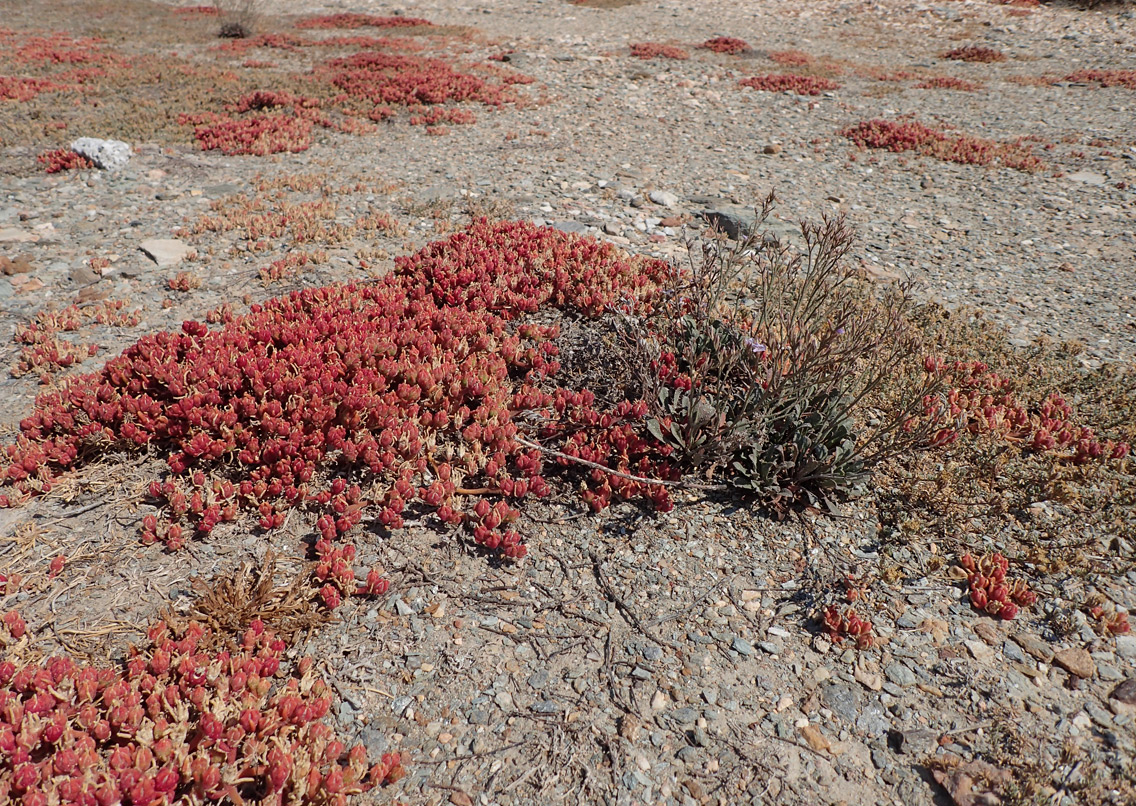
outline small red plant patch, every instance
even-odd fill
[[[379,16],[357,13],[339,13],[335,14],[312,17],[296,23],[296,28],[307,29],[352,29],[364,27],[391,28],[429,26],[433,24],[427,20],[413,17],[393,16]]]
[[[783,51],[773,51],[768,54],[768,58],[775,63],[785,66],[802,66],[810,64],[813,60],[809,54],[799,50],[785,50]]]
[[[37,161],[45,165],[45,173],[52,174],[70,170],[85,170],[95,168],[94,164],[86,158],[69,149],[58,149],[45,152],[37,156]]]
[[[1063,81],[1077,83],[1095,83],[1103,88],[1116,87],[1121,87],[1132,90],[1136,90],[1136,70],[1081,70],[1064,77]]]
[[[149,646],[135,650],[121,667],[80,665],[64,655],[35,663],[19,660],[29,641],[26,623],[13,610],[0,621],[0,645],[5,651],[0,671],[0,797],[6,804],[186,804],[262,802],[323,805],[344,804],[347,797],[402,777],[401,757],[394,752],[370,767],[364,747],[347,748],[324,722],[333,698],[327,685],[313,673],[311,658],[302,658],[286,681],[281,673],[284,644],[255,620],[233,651],[209,651],[202,646],[211,634],[195,622],[176,635],[161,622],[148,630]]]
[[[0,76],[0,101],[11,101],[24,102],[32,100],[42,93],[63,91],[69,89],[68,86],[45,79],[5,76]]]
[[[182,16],[220,16],[220,8],[216,6],[200,6],[189,6],[177,7],[173,9],[173,13]]]
[[[650,42],[634,43],[629,46],[631,55],[641,59],[649,59],[662,58],[680,60],[685,60],[689,58],[689,53],[681,48],[665,44]]]
[[[842,85],[829,79],[791,74],[773,74],[742,79],[739,83],[743,86],[757,90],[769,92],[783,92],[787,91],[802,95],[816,96],[828,91],[839,89]]]
[[[987,47],[970,45],[950,50],[941,54],[941,58],[960,61],[983,63],[991,63],[1005,61],[1006,56],[999,51]]]
[[[875,119],[847,127],[839,132],[863,148],[885,149],[894,152],[914,151],[920,154],[951,162],[986,166],[997,162],[1006,167],[1029,172],[1041,170],[1044,166],[1027,146],[1020,143],[1001,143],[965,135],[948,134],[928,127],[914,120],[891,121]]]
[[[984,85],[974,82],[967,81],[959,78],[947,76],[936,76],[924,80],[914,85],[918,89],[942,89],[971,92],[983,89]]]
[[[968,552],[960,560],[961,567],[966,571],[971,604],[976,609],[1009,621],[1018,614],[1019,608],[1032,606],[1037,600],[1037,594],[1031,591],[1024,580],[1007,578],[1009,562],[1001,553],[988,554],[976,560]]]
[[[722,36],[710,39],[697,46],[701,49],[710,50],[717,53],[732,55],[737,55],[746,52],[750,49],[748,43],[742,39]]]
[[[262,156],[275,153],[287,152],[292,153],[301,152],[311,147],[313,119],[309,116],[286,115],[258,115],[241,119],[210,113],[199,115],[179,115],[179,123],[194,126],[194,135],[202,150],[219,150],[226,155],[249,155]]]
[[[1072,408],[1059,393],[1053,392],[1033,410],[1016,400],[1012,381],[992,371],[980,361],[958,362],[947,365],[929,356],[924,363],[925,371],[941,373],[949,379],[950,391],[947,396],[948,415],[955,425],[940,430],[935,437],[936,444],[949,444],[957,440],[960,433],[993,435],[1036,453],[1066,452],[1066,460],[1078,466],[1093,461],[1106,461],[1126,458],[1130,451],[1129,443],[1100,440],[1092,429],[1075,422]],[[927,400],[927,407],[938,406],[938,401]]]
[[[834,604],[825,608],[822,615],[823,631],[833,644],[840,645],[846,637],[853,639],[858,649],[868,649],[874,644],[873,626],[870,620],[863,618],[851,606],[843,609]]]
[[[18,495],[0,495],[0,506],[49,489],[55,477],[99,454],[96,446],[159,447],[167,456],[169,475],[150,484],[150,496],[165,512],[143,517],[142,542],[164,541],[171,550],[184,546],[190,528],[203,536],[246,509],[258,512],[263,529],[279,528],[288,510],[303,509],[316,515],[317,555],[332,566],[341,559],[347,566],[324,581],[346,595],[355,594],[349,551],[332,543],[358,525],[368,508],[385,528],[398,528],[405,508],[418,499],[447,523],[465,525],[479,544],[514,558],[525,554],[513,502],[550,493],[542,452],[520,441],[516,416],[529,411],[543,425],[531,437],[554,443],[562,457],[552,467],[573,467],[573,457],[635,475],[674,479],[667,452],[639,434],[647,404],[627,400],[611,411],[597,410],[591,391],[537,386],[558,370],[555,327],[512,321],[546,304],[594,317],[615,304],[648,311],[657,282],[672,269],[663,262],[626,258],[610,246],[522,223],[482,223],[396,263],[396,271],[373,285],[310,289],[254,307],[246,317],[223,317],[216,332],[202,322],[185,321],[180,332],[148,335],[97,373],[73,379],[66,389],[42,394],[16,442],[4,449],[9,463],[0,479]],[[670,509],[669,489],[594,470],[586,475],[583,497],[597,511],[614,498],[645,497],[661,510]],[[474,504],[461,503],[476,489]]]

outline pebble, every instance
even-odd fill
[[[1136,635],[1130,634],[1121,634],[1116,637],[1116,646],[1115,650],[1118,657],[1130,660],[1136,660]]]
[[[1054,655],[1053,660],[1054,664],[1081,678],[1086,679],[1093,677],[1096,671],[1096,665],[1088,651],[1082,648],[1068,648],[1057,651]]]
[[[654,203],[669,208],[675,207],[679,201],[679,197],[675,194],[668,191],[658,190],[654,190],[649,193],[648,198]]]
[[[1045,663],[1049,663],[1054,658],[1054,651],[1050,644],[1037,636],[1029,633],[1024,633],[1013,636],[1013,640],[1027,653],[1037,659]]]
[[[177,239],[149,239],[139,243],[139,248],[161,268],[176,266],[196,251],[191,246]]]
[[[889,681],[898,686],[907,687],[915,685],[917,680],[911,669],[904,664],[898,662],[894,662],[887,665],[884,669],[884,673]]]

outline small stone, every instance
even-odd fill
[[[965,640],[964,644],[974,659],[980,661],[987,661],[992,659],[994,655],[994,650],[987,644],[979,641]]]
[[[678,196],[668,191],[656,190],[649,193],[648,198],[654,203],[666,207],[671,208],[677,205],[679,201]]]
[[[1095,675],[1096,665],[1090,654],[1084,648],[1068,648],[1056,652],[1053,659],[1054,663],[1079,678],[1088,679]]]
[[[770,143],[765,145],[762,150],[762,153],[768,155],[772,155],[780,153],[782,150],[782,145],[774,143]]]
[[[126,142],[115,140],[106,140],[84,137],[74,141],[69,145],[72,151],[90,160],[96,167],[106,170],[116,170],[124,166],[130,159],[132,155],[131,146]]]
[[[848,684],[834,683],[824,687],[821,692],[821,702],[843,720],[850,724],[856,721],[860,713],[862,695],[858,689]]]
[[[1009,640],[1005,640],[1002,645],[1002,650],[1003,654],[1006,659],[1016,663],[1026,663],[1026,657],[1020,647],[1015,643]]]
[[[693,724],[698,717],[698,713],[694,708],[688,707],[684,707],[675,710],[671,714],[672,718],[681,725]]]
[[[604,222],[603,231],[607,234],[617,236],[621,234],[623,230],[623,226],[621,223],[613,221]]]
[[[653,696],[651,702],[651,708],[654,710],[663,710],[666,705],[666,695],[662,690],[657,690]]]
[[[889,745],[897,752],[904,755],[921,756],[933,753],[938,746],[938,735],[933,731],[926,729],[917,729],[904,731],[896,730],[889,732]]]
[[[1003,639],[1002,634],[994,625],[986,621],[980,621],[975,624],[973,631],[987,644],[991,646],[996,646],[1001,643]]]
[[[754,646],[741,637],[735,637],[731,645],[732,649],[740,654],[747,656],[754,654]]]
[[[799,729],[801,734],[812,749],[818,752],[831,752],[832,748],[831,742],[819,729],[809,723]]]
[[[473,806],[473,802],[470,796],[464,792],[460,791],[453,791],[449,798],[449,803],[455,806]]]
[[[156,262],[159,267],[170,267],[175,266],[194,253],[193,248],[178,239],[149,239],[140,243],[139,248],[152,259]]]
[[[80,264],[72,269],[69,276],[72,282],[78,286],[87,286],[99,282],[102,278],[102,274],[88,266],[90,265]]]
[[[904,664],[897,662],[893,662],[884,668],[884,673],[889,680],[896,685],[902,687],[906,687],[914,685],[917,681],[913,672]]]
[[[1105,184],[1107,177],[1099,173],[1082,170],[1066,174],[1066,179],[1084,184],[1094,185],[1099,186]]]
[[[740,207],[736,208],[722,208],[705,211],[699,214],[709,226],[717,228],[730,239],[736,240],[743,236],[754,226],[755,217],[752,211]]]
[[[1116,636],[1116,654],[1120,657],[1128,659],[1136,659],[1136,635],[1127,634]]]
[[[1045,641],[1036,635],[1025,633],[1024,634],[1014,635],[1013,640],[1027,653],[1037,659],[1045,663],[1049,663],[1054,658],[1054,653],[1052,647]]]
[[[495,696],[494,701],[501,710],[509,710],[513,708],[514,704],[513,699],[510,693],[506,691],[502,691]]]
[[[1136,678],[1129,678],[1115,687],[1109,695],[1109,704],[1113,712],[1118,715],[1136,716]]]
[[[564,220],[555,222],[551,225],[556,229],[569,234],[580,234],[587,231],[587,226],[580,222],[573,220]]]
[[[878,673],[870,671],[858,665],[854,671],[854,679],[866,688],[872,691],[877,692],[883,688],[883,677]]]

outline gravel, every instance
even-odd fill
[[[463,209],[499,203],[515,216],[607,240],[631,251],[673,259],[684,256],[682,222],[745,226],[753,202],[775,189],[779,201],[771,227],[785,235],[799,218],[845,213],[861,237],[850,258],[878,279],[911,274],[927,299],[980,307],[1023,345],[1041,336],[1084,341],[1084,366],[1136,358],[1136,152],[1133,91],[1010,81],[1079,67],[1130,68],[1136,52],[1132,9],[1094,13],[1044,6],[1017,17],[1002,5],[812,2],[794,8],[735,2],[649,2],[609,9],[517,0],[475,6],[424,0],[403,9],[442,24],[476,26],[475,52],[512,50],[509,66],[534,77],[525,107],[478,113],[478,122],[436,138],[397,122],[375,139],[340,137],[274,163],[135,143],[131,160],[116,172],[1,177],[0,254],[29,254],[38,288],[0,276],[0,306],[13,324],[93,286],[143,307],[142,325],[105,334],[103,356],[147,333],[263,290],[253,280],[264,258],[236,250],[227,235],[188,236],[204,286],[164,307],[170,275],[138,251],[146,239],[168,239],[209,210],[209,201],[250,191],[257,173],[333,171],[342,182],[396,180],[397,189],[350,197],[359,208],[390,210],[409,228],[376,244],[401,255],[466,220]],[[391,568],[391,593],[376,605],[346,604],[341,617],[302,648],[321,662],[343,697],[335,713],[343,733],[375,754],[397,749],[409,754],[408,777],[373,802],[443,803],[458,791],[482,805],[550,802],[933,804],[943,796],[922,774],[925,763],[1010,762],[992,754],[990,734],[1024,736],[1040,769],[1082,775],[1062,749],[1072,747],[1105,780],[1132,783],[1136,638],[1100,636],[1087,622],[1061,633],[1041,607],[999,626],[970,609],[954,582],[910,576],[874,589],[870,614],[880,642],[863,652],[821,637],[816,616],[838,579],[891,565],[924,568],[931,551],[919,540],[880,554],[877,499],[870,495],[833,519],[773,520],[759,512],[692,498],[663,516],[621,506],[584,518],[573,499],[524,514],[531,556],[519,565],[498,565],[422,522],[389,540],[368,529],[358,541],[361,561]],[[852,122],[910,114],[1001,141],[1036,133],[1045,170],[1033,174],[857,150],[835,132]],[[794,47],[844,64],[843,88],[815,97],[749,91],[737,79],[781,69],[760,54]],[[720,34],[745,37],[755,52],[736,58],[697,51],[686,61],[631,59],[628,42],[696,43]],[[923,69],[989,83],[984,93],[925,90],[868,76],[867,69]],[[171,579],[229,568],[252,552],[217,542],[200,546]],[[388,255],[368,268],[346,247],[303,284],[365,278],[392,265]],[[0,422],[17,423],[39,390],[33,377],[0,381]],[[159,573],[160,560],[143,552],[131,570],[134,622],[159,605],[139,580]],[[993,66],[949,62],[936,55],[962,41],[999,48],[1011,57]],[[1109,588],[1119,605],[1136,607],[1133,579]],[[1081,589],[1049,592],[1053,607],[1084,601]],[[115,256],[108,271],[94,276],[85,261],[92,254]],[[23,514],[46,523],[55,505],[36,501]],[[358,2],[350,10],[390,13],[386,4]],[[1072,790],[1047,794],[1051,803],[1074,804]],[[617,602],[595,576],[597,557]],[[0,509],[0,536],[16,524]],[[289,14],[318,7],[288,1]],[[110,595],[90,603],[112,613]],[[434,219],[430,204],[454,212]]]

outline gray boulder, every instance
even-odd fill
[[[132,156],[132,148],[127,142],[85,137],[73,141],[70,146],[72,151],[90,160],[96,167],[106,170],[116,170],[124,166]]]

